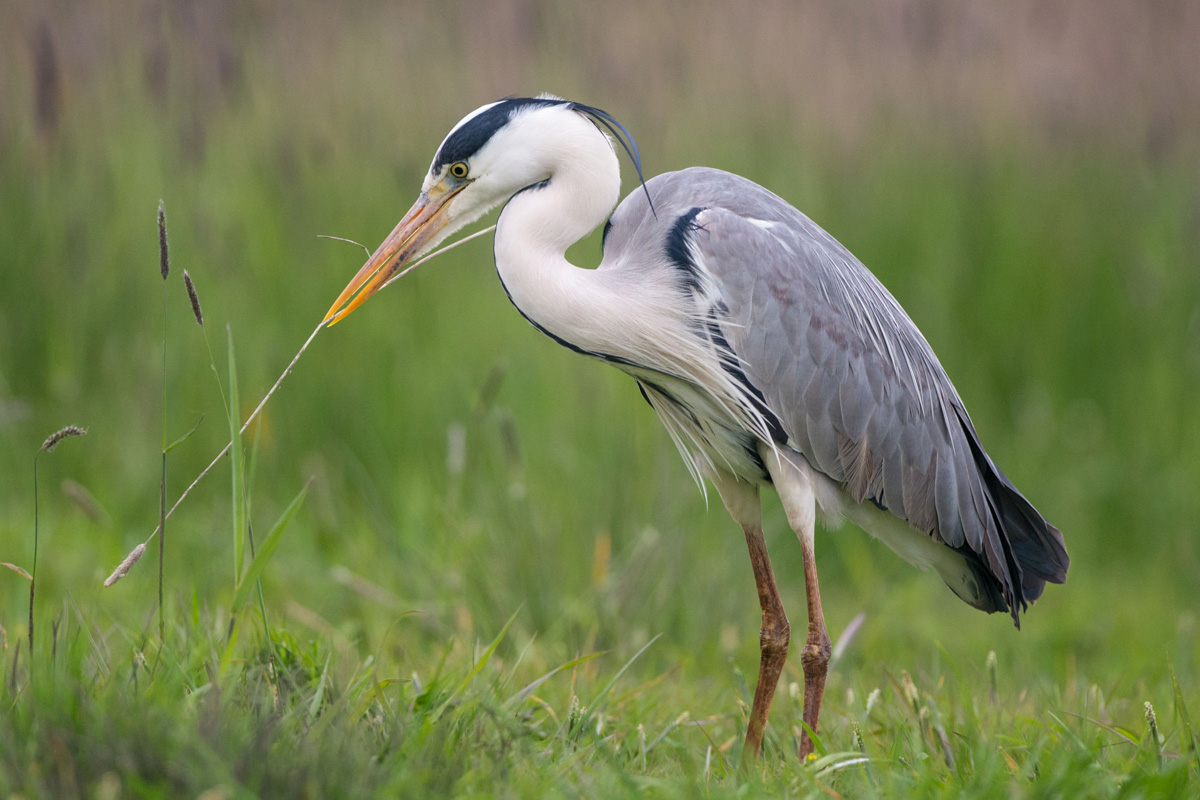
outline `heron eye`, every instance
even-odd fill
[[[462,179],[466,177],[468,173],[468,165],[464,162],[456,162],[450,166],[449,171],[450,175],[458,179]]]

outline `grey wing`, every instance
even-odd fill
[[[659,193],[665,200],[684,191],[697,203],[689,246],[697,268],[712,280],[719,298],[715,316],[746,377],[762,395],[794,446],[819,470],[841,484],[858,502],[871,501],[968,557],[990,574],[994,606],[1001,597],[1019,625],[1018,609],[1040,596],[1046,581],[1063,583],[1069,562],[1060,532],[1042,517],[986,455],[960,398],[923,336],[884,286],[834,238],[780,198],[750,181],[716,170],[691,170],[672,174]]]

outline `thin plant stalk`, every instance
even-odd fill
[[[457,240],[436,250],[420,259],[387,280],[379,289],[385,288],[410,272],[436,256],[455,248],[471,240],[491,232],[495,230],[496,225],[492,225],[488,227]]]
[[[235,352],[231,327],[226,325],[229,385],[228,420],[232,448],[231,457],[231,484],[233,547],[234,564],[233,577],[235,583],[241,578],[243,564],[246,511],[244,499],[245,486],[244,479],[244,453],[241,432],[237,424],[240,404],[236,371]]]
[[[162,441],[159,508],[160,512],[159,525],[158,529],[161,533],[158,542],[158,600],[160,641],[165,641],[165,624],[163,604],[164,562],[166,506],[166,461],[167,457],[166,428],[166,294],[164,281],[163,298],[164,324],[163,336],[162,417]]]
[[[34,543],[32,569],[31,569],[29,606],[28,615],[28,637],[30,649],[30,657],[32,658],[34,639],[34,607],[38,549],[38,505],[37,472],[38,460],[41,450],[34,457],[33,476],[34,516]]]
[[[167,279],[169,275],[169,251],[164,203],[160,200],[157,216],[160,248],[160,272],[163,280],[162,289],[162,307],[163,317],[162,340],[162,399],[161,432],[160,515],[158,530],[162,533],[158,541],[158,609],[160,635],[160,641],[165,642],[164,586],[164,562],[166,506],[167,412],[167,376],[166,371],[167,349]]]
[[[30,648],[30,657],[32,658],[34,639],[34,608],[39,537],[38,510],[38,462],[41,452],[51,452],[59,442],[66,438],[84,435],[87,431],[75,425],[68,425],[48,437],[35,454],[33,468],[34,520],[34,543],[32,568],[29,574],[30,582],[30,595],[28,617],[28,636]]]
[[[247,484],[244,489],[247,521],[247,532],[251,561],[257,556],[251,517],[252,495],[250,490],[253,486],[256,470],[260,436],[262,428],[261,424],[255,427],[252,445]],[[256,587],[264,633],[267,638],[270,650],[272,671],[275,669],[275,644],[269,627],[265,603],[265,598],[260,578],[256,582]]]
[[[272,680],[277,679],[278,672],[276,646],[269,624],[265,604],[265,598],[260,578],[255,580],[257,596],[264,634],[268,643],[269,664]],[[247,521],[247,532],[250,549],[251,560],[255,559],[256,553],[252,522]]]

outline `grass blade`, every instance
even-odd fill
[[[527,700],[540,685],[553,676],[565,670],[569,669],[603,654],[604,650],[582,656],[563,664],[544,674],[527,685],[507,700],[504,706],[511,708],[519,705]]]
[[[638,658],[663,635],[660,633],[653,637],[634,654],[609,681],[588,706],[577,723],[576,730],[582,731],[590,722],[595,713],[603,708],[611,691],[618,681]]]
[[[216,682],[218,686],[223,686],[230,669],[234,662],[234,656],[240,633],[240,622],[238,616],[232,616],[225,646],[220,656],[217,667],[217,677]]]
[[[235,353],[231,328],[227,325],[229,392],[229,402],[228,413],[231,445],[230,450],[232,470],[232,509],[234,542],[235,582],[242,575],[244,558],[245,524],[245,510],[243,492],[244,467],[239,418],[239,405]]]
[[[245,466],[244,497],[244,513],[247,520],[253,519],[253,488],[255,484],[255,480],[259,450],[260,436],[262,426],[261,422],[255,426],[249,449],[249,459]],[[254,544],[251,537],[250,545],[252,549],[252,558]]]
[[[201,414],[201,416],[190,430],[165,447],[165,453],[169,453],[174,449],[189,439],[198,429],[204,418],[204,414]]]
[[[358,720],[370,709],[374,702],[378,700],[382,702],[383,693],[388,687],[398,682],[400,679],[390,678],[377,682],[368,687],[361,698],[352,711],[351,715],[351,719]]]
[[[0,562],[0,565],[16,572],[28,580],[32,581],[33,579],[29,572],[18,566],[9,562]]]
[[[505,636],[507,632],[519,613],[519,608],[508,620],[495,638],[485,650],[471,671],[445,700],[432,716],[430,720],[437,720],[445,711],[456,697],[460,695],[488,663],[493,653]]]
[[[1176,713],[1183,727],[1183,731],[1186,747],[1194,754],[1200,751],[1187,708],[1173,667],[1169,666],[1173,688]]]
[[[827,755],[827,749],[822,739],[806,722],[801,719],[799,723],[803,730],[809,737],[813,745],[813,752],[809,757],[810,759],[823,757]]]
[[[231,615],[236,616],[249,597],[250,593],[282,539],[283,534],[301,506],[311,483],[310,479],[277,520],[251,562],[245,574],[239,582],[231,608]]]
[[[810,769],[817,775],[828,775],[846,768],[862,764],[863,765],[870,763],[871,759],[857,751],[831,753],[810,762]]]
[[[1136,746],[1140,744],[1138,734],[1131,730],[1101,721],[1085,715],[1063,710],[1064,715],[1070,716],[1092,724],[1102,729],[1110,732],[1125,740],[1128,743]]]
[[[313,697],[311,700],[307,710],[310,721],[315,718],[321,707],[323,701],[327,683],[329,664],[332,657],[332,652],[327,657]]]

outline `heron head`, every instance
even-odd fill
[[[594,108],[545,95],[534,98],[510,98],[478,108],[457,124],[439,146],[415,203],[337,298],[324,320],[331,325],[346,317],[407,264],[433,249],[445,238],[523,190],[549,180],[562,162],[576,157],[580,138],[601,135],[601,125],[621,143],[641,172],[635,145],[623,126],[606,113]]]

